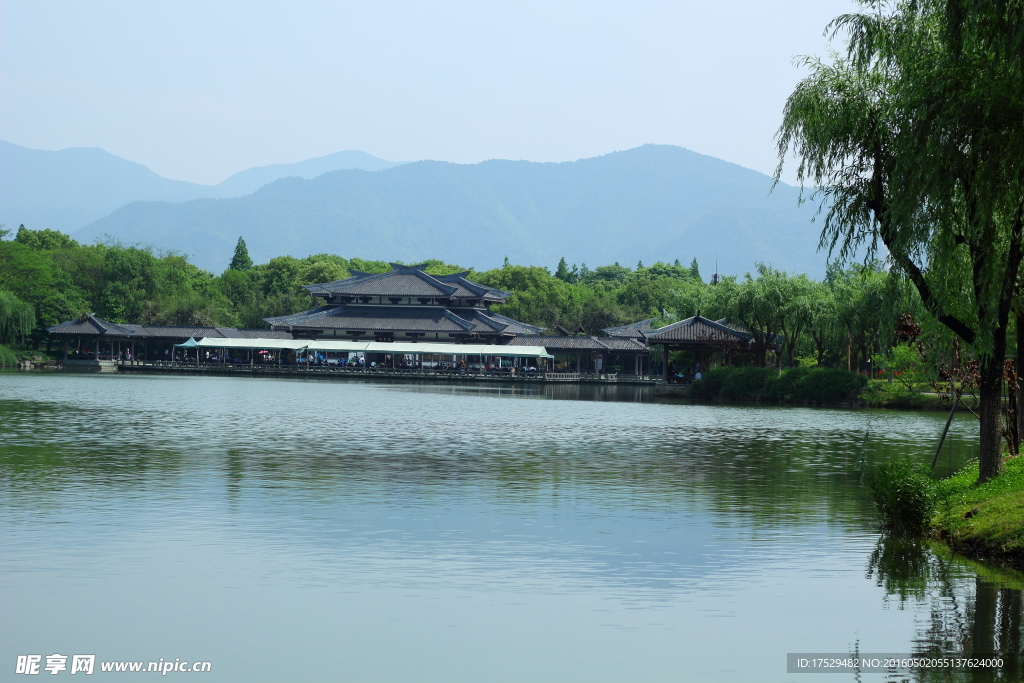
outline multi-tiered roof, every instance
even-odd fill
[[[265,319],[275,330],[288,331],[298,338],[323,338],[372,339],[378,341],[407,341],[503,343],[518,335],[538,334],[542,329],[490,311],[490,305],[503,303],[511,294],[466,279],[469,271],[448,275],[430,275],[424,271],[426,264],[411,266],[391,264],[391,272],[376,274],[353,271],[351,277],[332,282],[304,286],[312,297],[324,299],[324,305],[296,314]]]

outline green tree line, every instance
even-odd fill
[[[727,319],[750,330],[754,336],[756,365],[766,365],[776,337],[783,337],[783,364],[862,368],[871,357],[890,349],[901,313],[922,313],[904,281],[885,271],[879,262],[829,270],[823,281],[761,265],[742,277],[725,276],[712,285],[702,278],[695,258],[688,266],[677,260],[646,265],[568,266],[564,258],[553,274],[545,267],[505,264],[499,268],[479,272],[437,260],[427,262],[427,273],[447,274],[469,270],[471,279],[512,294],[496,311],[558,334],[558,328],[602,336],[602,329],[652,318],[655,328],[699,313],[707,319]],[[377,273],[390,270],[389,263],[320,253],[300,259],[282,255],[254,265],[241,238],[229,268],[218,276],[197,267],[181,254],[156,252],[150,247],[114,243],[82,245],[66,235],[49,229],[34,230],[21,226],[11,239],[0,240],[0,343],[40,345],[46,338],[45,328],[90,312],[113,322],[167,325],[266,327],[263,318],[301,311],[317,304],[301,286],[345,278],[354,270]]]

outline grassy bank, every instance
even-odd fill
[[[1024,455],[1007,460],[1005,475],[979,486],[975,486],[978,476],[977,462],[951,477],[936,483],[937,507],[933,522],[936,533],[954,552],[973,558],[998,560],[1024,569]]]

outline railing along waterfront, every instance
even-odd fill
[[[562,382],[606,382],[653,383],[655,379],[644,375],[625,375],[610,373],[555,372],[542,370],[526,371],[519,369],[439,368],[392,368],[380,367],[288,364],[212,362],[200,362],[184,360],[116,360],[115,364],[126,369],[183,370],[214,373],[283,374],[299,376],[376,377],[428,379],[451,379]]]

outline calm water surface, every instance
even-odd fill
[[[987,574],[921,547],[880,543],[865,478],[879,462],[898,456],[928,461],[946,415],[654,403],[645,390],[568,387],[487,390],[409,385],[252,379],[3,373],[0,377],[0,668],[11,673],[17,654],[94,653],[99,661],[205,660],[213,663],[207,681],[841,681],[853,676],[786,674],[786,652],[863,652],[968,651],[982,640],[1019,652],[998,615],[1021,596],[1002,572]],[[939,473],[958,467],[977,447],[973,419],[956,419]],[[997,614],[991,637],[977,630],[988,590]],[[100,678],[133,679],[141,675],[96,672]],[[864,674],[861,680],[886,680],[885,674]]]

